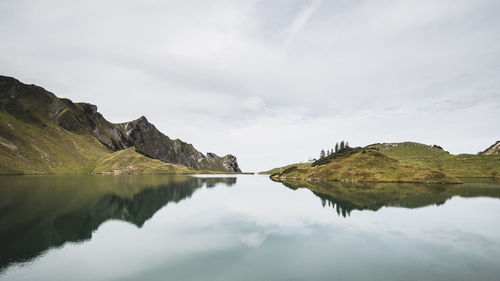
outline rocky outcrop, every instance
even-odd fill
[[[500,153],[500,141],[497,141],[497,142],[482,152],[478,153],[481,155],[499,155]]]
[[[87,104],[80,104],[81,107],[85,109],[88,121],[92,128],[92,133],[98,140],[109,148],[115,151],[134,146],[137,152],[154,159],[158,159],[167,163],[180,164],[195,169],[201,169],[232,172],[241,172],[238,166],[236,157],[229,155],[220,157],[212,153],[205,155],[195,149],[193,145],[177,139],[172,140],[161,132],[143,116],[136,120],[118,124],[113,124],[106,121],[95,109],[92,114],[88,109],[95,106]]]
[[[87,103],[74,103],[68,99],[60,98],[40,87],[33,85],[26,85],[11,77],[0,76],[0,108],[15,117],[24,121],[43,126],[53,122],[66,130],[80,134],[89,134],[100,140],[98,141],[111,150],[116,151],[135,146],[136,151],[149,157],[169,163],[184,165],[191,168],[227,172],[241,172],[238,166],[236,158],[232,154],[220,157],[212,153],[205,155],[195,149],[193,145],[177,139],[172,140],[161,132],[143,116],[136,120],[119,124],[115,124],[108,121],[97,111],[97,106]]]
[[[232,155],[228,155],[220,157],[212,153],[205,155],[196,150],[193,145],[177,139],[173,140],[161,132],[143,116],[138,119],[130,122],[118,124],[114,127],[103,128],[102,126],[97,128],[95,132],[97,138],[103,143],[111,143],[112,146],[126,147],[135,146],[137,151],[149,157],[169,163],[180,164],[187,166],[194,169],[202,169],[233,172],[241,172],[238,166],[236,157]]]

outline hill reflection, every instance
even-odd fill
[[[367,210],[376,211],[383,207],[417,208],[432,205],[440,205],[445,203],[449,199],[455,196],[466,197],[483,197],[500,198],[500,188],[498,188],[498,183],[478,182],[470,182],[458,185],[424,184],[400,183],[349,183],[326,181],[320,182],[290,180],[281,183],[289,188],[293,189],[306,188],[312,191],[313,194],[320,198],[322,206],[334,208],[338,215],[345,217],[349,216],[352,210]]]
[[[178,202],[192,196],[195,191],[203,186],[210,188],[220,183],[230,186],[236,183],[236,177],[212,177],[208,178],[181,176],[24,176],[22,177],[2,177],[0,188],[0,271],[13,263],[31,260],[50,248],[58,247],[67,242],[75,242],[88,240],[92,237],[92,233],[104,222],[112,219],[126,221],[140,227],[160,209],[171,202]]]

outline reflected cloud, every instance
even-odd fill
[[[119,220],[131,223],[140,228],[159,210],[171,202],[177,203],[192,196],[201,187],[213,188],[220,183],[230,187],[236,183],[236,177],[212,177],[208,178],[181,176],[90,176],[86,177],[78,176],[47,176],[41,177],[3,177],[0,187],[0,262],[0,272],[13,263],[30,261],[44,252],[48,249],[61,246],[68,242],[82,242],[92,238],[92,234],[100,225],[109,220]]]
[[[262,232],[251,232],[241,236],[241,241],[249,247],[257,248],[261,246],[266,239],[268,235]]]

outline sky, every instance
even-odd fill
[[[439,145],[451,153],[478,153],[500,138],[500,1],[471,0],[396,1],[328,0],[215,0],[207,1],[113,0],[107,1],[1,0],[0,5],[0,75],[13,76],[24,83],[40,85],[60,97],[95,104],[106,119],[112,122],[125,122],[144,116],[166,135],[191,143],[203,153],[234,154],[242,170],[256,172],[318,156],[321,149],[331,149],[339,140],[345,140],[355,147],[373,143],[411,141]]]

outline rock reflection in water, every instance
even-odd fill
[[[31,260],[50,248],[58,247],[69,241],[73,242],[84,241],[90,239],[94,231],[104,222],[111,219],[123,220],[140,227],[160,209],[170,202],[177,202],[190,197],[198,189],[204,185],[210,188],[220,183],[230,186],[236,183],[236,177],[212,177],[208,178],[181,176],[27,176],[25,177],[2,177],[0,187],[0,271],[13,263]]]

